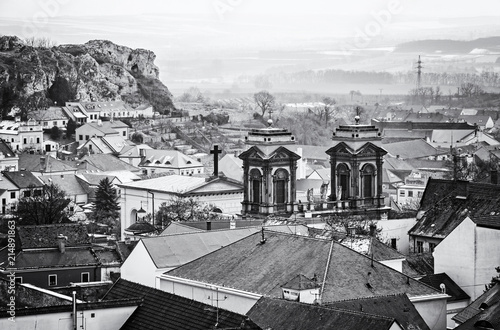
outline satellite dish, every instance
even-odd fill
[[[446,287],[444,283],[441,283],[440,285],[441,293],[446,293]]]

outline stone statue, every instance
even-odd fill
[[[321,200],[323,200],[323,202],[326,198],[326,196],[328,188],[329,183],[324,183],[321,185],[320,192],[321,196]]]
[[[307,190],[307,199],[310,204],[313,200],[313,188],[311,188]]]

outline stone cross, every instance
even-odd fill
[[[213,150],[210,150],[210,154],[214,154],[214,176],[217,177],[218,177],[218,154],[223,153],[221,152],[223,151],[218,149],[218,145],[214,145],[214,146]]]

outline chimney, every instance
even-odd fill
[[[490,174],[491,178],[491,183],[494,184],[498,184],[498,170],[494,169],[495,170],[491,170]]]
[[[47,170],[46,169],[46,160],[45,156],[41,156],[40,159],[40,169],[43,171]]]
[[[139,154],[141,158],[144,157],[145,157],[145,149],[141,148],[140,150],[139,148]]]
[[[125,237],[124,241],[125,245],[130,245],[130,237]]]
[[[59,249],[61,253],[65,253],[65,244],[67,240],[67,237],[62,235],[63,234],[59,234],[57,238],[58,246]]]

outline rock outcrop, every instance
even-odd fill
[[[104,40],[93,40],[81,45],[64,45],[47,48],[29,46],[17,37],[3,36],[0,40],[0,104],[4,114],[13,106],[18,106],[20,102],[34,96],[41,98],[46,97],[48,104],[55,99],[49,92],[54,83],[64,78],[68,82],[70,99],[84,101],[99,100],[97,101],[123,100],[133,105],[148,102],[154,105],[156,111],[164,111],[172,109],[171,95],[167,88],[159,79],[159,69],[154,63],[156,56],[152,51],[141,49],[133,49]]]

